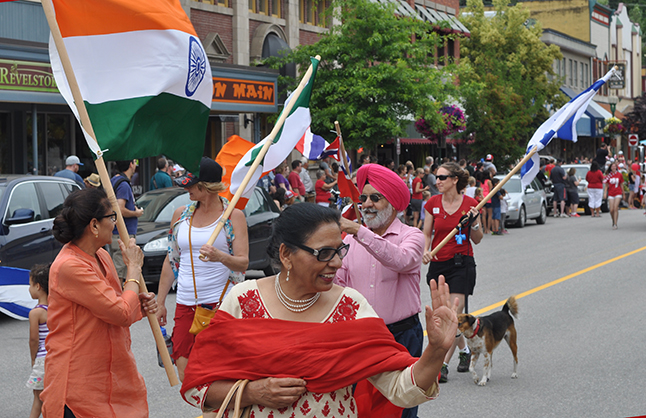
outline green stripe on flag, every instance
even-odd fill
[[[104,154],[104,159],[114,161],[158,156],[164,154],[196,175],[199,171],[199,163],[204,151],[206,130],[210,109],[199,101],[191,100],[167,93],[162,93],[157,96],[136,98],[95,104],[85,103],[99,144],[102,150],[107,150]]]

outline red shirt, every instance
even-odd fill
[[[420,190],[424,188],[422,186],[421,188],[422,179],[418,177],[417,177],[413,179],[412,184],[412,188],[413,192],[412,195],[412,199],[416,199],[420,200],[424,197],[422,197],[422,192],[420,191],[419,193],[415,193],[416,188],[416,184],[420,184]]]
[[[435,232],[433,237],[431,249],[436,247],[458,224],[461,217],[466,214],[473,207],[477,206],[476,200],[463,194],[462,203],[456,212],[450,215],[444,211],[442,203],[442,194],[430,197],[424,208],[433,219],[433,228]],[[468,236],[463,240],[462,244],[458,244],[455,237],[442,247],[435,257],[434,261],[446,261],[454,257],[455,254],[460,253],[464,255],[473,256],[473,250],[472,245],[469,239],[469,232],[463,229],[462,233]]]
[[[320,179],[316,181],[315,185],[316,197],[315,201],[318,203],[321,202],[329,202],[330,196],[331,198],[331,193],[323,188],[323,185],[325,185],[324,179]]]
[[[293,191],[294,191],[298,194],[296,195],[305,196],[306,192],[305,187],[300,177],[299,173],[293,171],[292,170],[288,176],[288,180],[291,186]]]
[[[623,182],[623,175],[619,172],[608,174],[604,179],[603,183],[608,185],[608,196],[619,196],[623,194],[623,190],[621,186]]]
[[[600,169],[595,171],[589,171],[586,175],[586,180],[588,183],[588,189],[602,189],[603,187],[603,174]]]

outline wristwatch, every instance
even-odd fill
[[[471,229],[475,231],[479,230],[480,226],[480,224],[474,224],[476,225],[472,225],[471,228]]]

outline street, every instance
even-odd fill
[[[507,236],[486,236],[474,250],[477,266],[477,282],[473,297],[469,298],[469,311],[484,315],[500,308],[487,309],[515,294],[519,305],[518,334],[519,379],[511,379],[512,357],[508,346],[503,341],[495,351],[491,381],[484,387],[475,385],[469,373],[457,373],[457,351],[449,366],[449,381],[442,385],[439,398],[420,406],[419,417],[627,417],[646,414],[644,391],[644,356],[642,348],[646,343],[643,302],[646,286],[644,279],[646,240],[646,218],[641,210],[620,210],[619,229],[613,232],[608,213],[601,218],[549,218],[544,226],[530,220],[524,229],[510,228]],[[29,373],[28,322],[15,320],[0,314],[0,374],[2,378],[0,394],[0,417],[12,418],[28,416],[33,393],[24,386]],[[164,370],[158,366],[154,343],[146,320],[131,327],[133,347],[139,369],[146,381],[150,414],[154,418],[193,418],[201,413],[184,402],[179,395],[179,387],[170,388]],[[422,304],[430,304],[429,292],[425,282],[426,266],[422,266]],[[170,321],[174,308],[174,293],[167,300]],[[483,359],[476,369],[481,376]]]

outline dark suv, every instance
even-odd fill
[[[65,198],[74,191],[80,189],[77,183],[69,179],[54,177],[23,175],[0,175],[0,266],[29,269],[36,263],[48,263],[54,260],[62,246],[53,236],[52,232],[53,220],[61,211]]]

